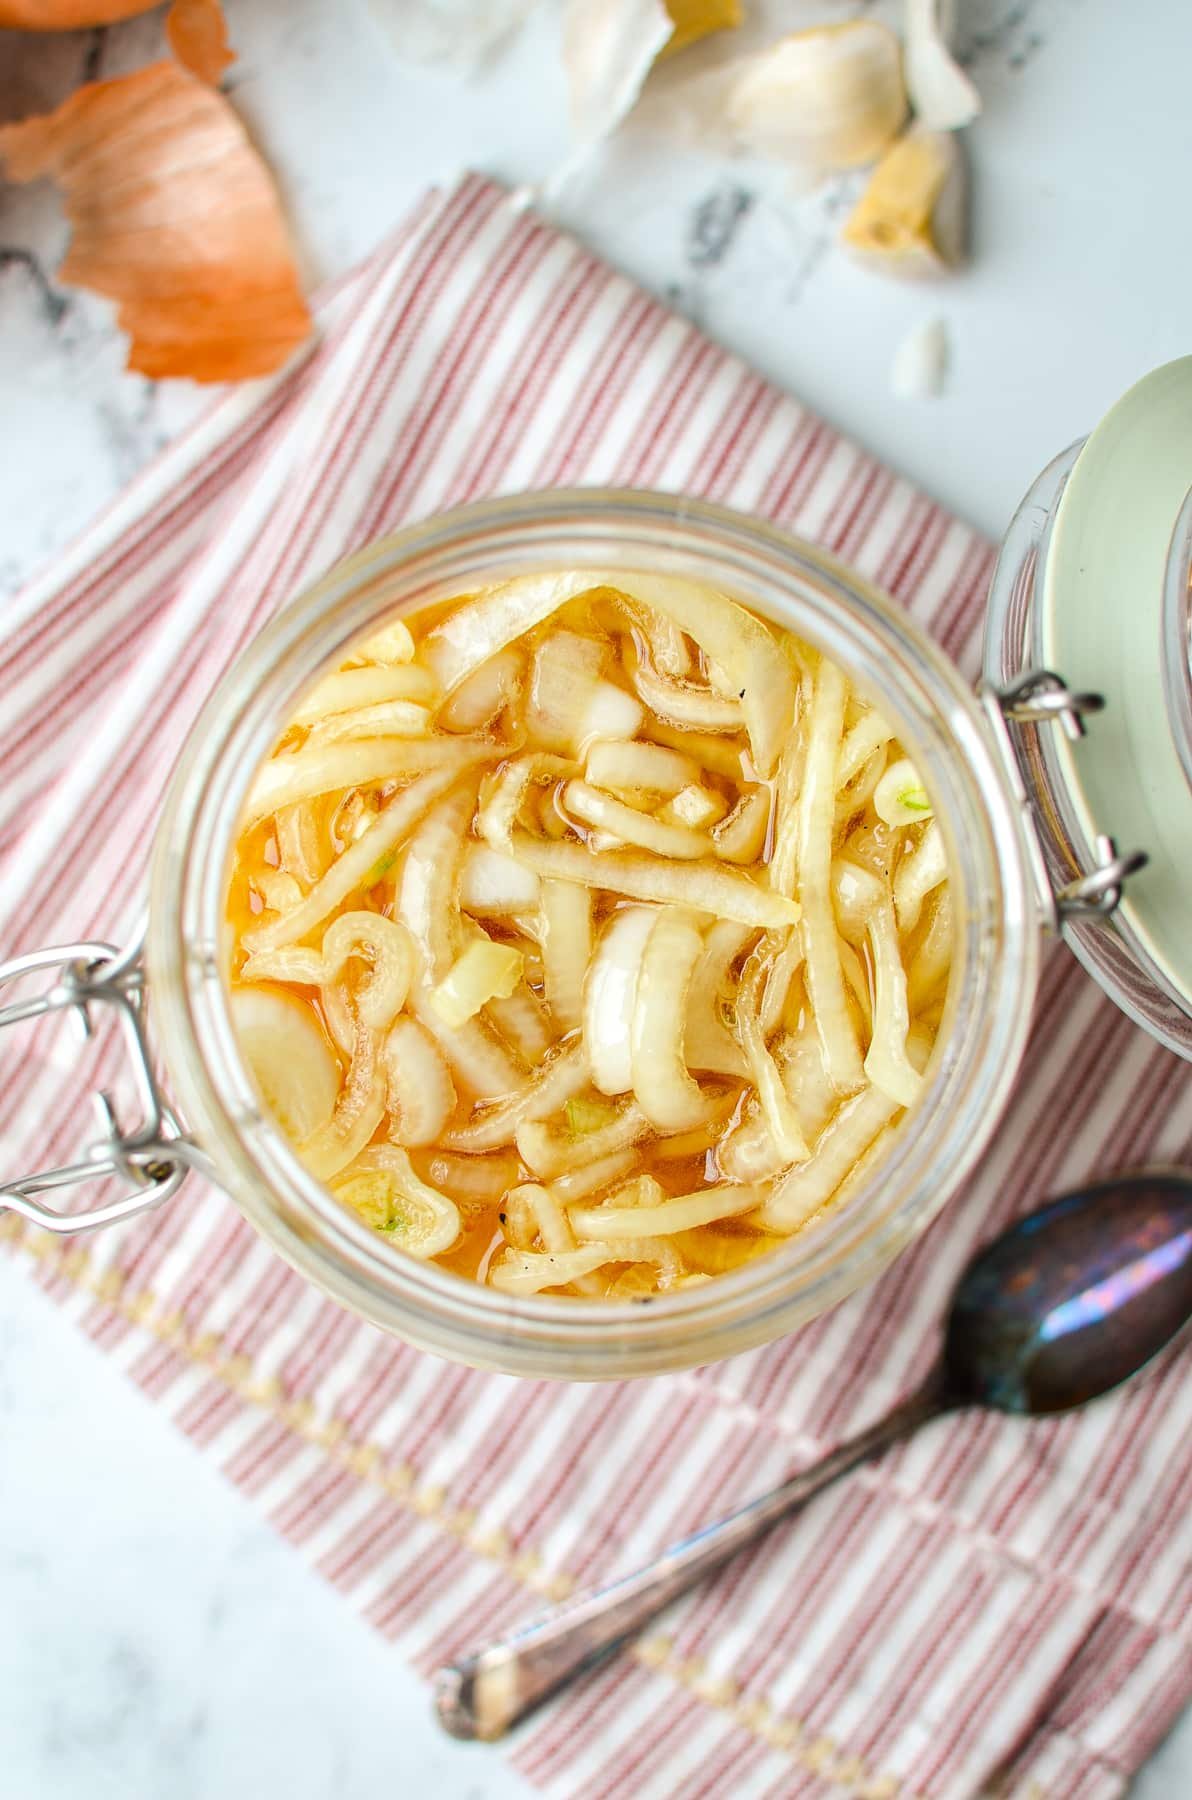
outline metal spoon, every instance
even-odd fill
[[[554,1611],[511,1637],[438,1672],[434,1692],[439,1721],[456,1738],[498,1738],[549,1696],[638,1631],[668,1604],[838,1478],[940,1415],[971,1405],[1038,1417],[1075,1408],[1113,1388],[1142,1369],[1192,1319],[1192,1174],[1158,1168],[1124,1175],[1064,1196],[1018,1221],[977,1255],[958,1282],[946,1322],[942,1354],[924,1384],[886,1417],[779,1487],[661,1553],[646,1567]]]

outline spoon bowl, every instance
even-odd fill
[[[954,1405],[981,1405],[1012,1413],[1044,1415],[1070,1410],[1104,1394],[1139,1372],[1178,1334],[1192,1315],[1192,1177],[1180,1171],[1157,1169],[1114,1178],[1064,1195],[1013,1224],[974,1258],[957,1285],[947,1321],[943,1359],[944,1390]]]

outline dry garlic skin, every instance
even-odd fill
[[[229,877],[232,1018],[261,1094],[307,1166],[392,1247],[515,1295],[644,1298],[715,1277],[783,1244],[873,1167],[920,1090],[942,1013],[949,975],[952,913],[943,837],[917,770],[885,720],[835,664],[718,591],[666,575],[549,571],[467,594],[377,632],[307,694],[250,788]]]

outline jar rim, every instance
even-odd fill
[[[932,1220],[983,1150],[1006,1101],[1025,1045],[1038,972],[1039,919],[1019,812],[974,696],[946,657],[894,603],[826,553],[764,522],[704,501],[641,491],[579,488],[485,500],[413,525],[354,554],[290,603],[245,651],[214,690],[189,737],[172,780],[154,852],[147,956],[155,1017],[178,1101],[239,1207],[287,1259],[337,1299],[424,1349],[509,1372],[597,1378],[692,1366],[767,1341],[828,1307],[875,1274]],[[298,696],[353,638],[387,618],[531,566],[648,568],[710,581],[832,656],[887,711],[935,795],[960,893],[958,959],[926,1089],[870,1178],[783,1247],[705,1284],[649,1301],[588,1303],[544,1295],[517,1299],[396,1252],[311,1177],[261,1105],[237,1047],[222,972],[226,868],[244,792]]]

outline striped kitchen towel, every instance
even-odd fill
[[[7,614],[3,664],[0,939],[8,952],[74,936],[119,937],[134,913],[164,780],[199,704],[228,662],[284,600],[341,555],[400,523],[484,494],[582,482],[648,486],[705,495],[769,518],[826,545],[894,595],[973,672],[992,550],[907,484],[490,182],[472,176],[434,197],[321,306],[317,347],[281,379],[219,399]],[[1004,1129],[970,1188],[876,1286],[782,1343],[687,1375],[599,1387],[523,1382],[453,1367],[410,1350],[327,1302],[265,1248],[224,1197],[193,1182],[162,1212],[112,1232],[64,1243],[5,1220],[6,1242],[79,1323],[421,1671],[486,1640],[581,1585],[609,1577],[820,1454],[889,1405],[927,1366],[948,1287],[974,1246],[1008,1217],[1095,1170],[1188,1154],[1192,1119],[1187,1070],[1104,1001],[1066,951],[1046,962],[1033,1046]],[[1080,1415],[1033,1425],[982,1415],[953,1418],[844,1484],[672,1612],[652,1634],[539,1716],[506,1751],[547,1794],[621,1800],[1013,1795],[1102,1800],[1121,1794],[1192,1688],[1187,1370],[1169,1356],[1144,1383]],[[6,1063],[4,1165],[64,1160],[82,1125],[84,1083],[51,1048]]]

